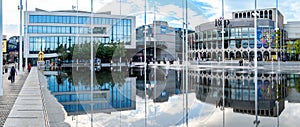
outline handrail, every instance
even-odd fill
[[[40,79],[41,81],[39,69],[38,71],[38,75],[40,86],[39,84],[41,95],[43,106],[42,105],[43,110],[43,114],[45,123],[45,127],[50,127],[49,118],[48,120],[48,115],[47,111],[46,106],[44,95],[41,85],[41,82]]]

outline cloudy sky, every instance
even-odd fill
[[[182,23],[182,0],[148,0],[147,9],[147,23],[151,23],[154,17],[154,10],[156,10],[156,19],[161,20],[168,21],[170,25],[180,27]],[[116,14],[129,15],[137,16],[137,27],[144,24],[144,0],[121,0],[122,2],[120,7],[120,0],[94,0],[94,12],[103,11],[112,11],[112,14]],[[222,0],[188,0],[189,4],[188,5],[189,8],[188,11],[189,18],[188,16],[189,27],[192,28],[204,22],[211,21],[221,16],[222,10],[221,11],[222,5],[221,4]],[[72,5],[76,6],[78,1],[78,9],[88,11],[90,10],[90,0],[28,0],[27,5],[28,10],[33,10],[36,8],[38,8],[51,11],[56,10],[72,10]],[[20,0],[3,0],[3,34],[10,36],[19,34],[19,16],[18,5],[20,4]],[[299,10],[300,2],[297,0],[279,0],[279,9],[285,17],[285,21],[295,21],[300,15],[300,8]],[[231,12],[234,11],[245,10],[249,10],[254,8],[254,0],[225,0],[225,18],[231,18]],[[257,0],[258,8],[275,8],[275,0]],[[25,0],[23,0],[23,5],[25,10]],[[155,5],[157,9],[154,9]]]

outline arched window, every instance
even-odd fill
[[[272,10],[269,10],[269,19],[272,19]]]
[[[259,15],[260,13],[260,18],[263,18],[263,11],[260,11]]]
[[[268,11],[266,9],[264,12],[264,18],[268,18]]]

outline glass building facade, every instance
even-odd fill
[[[135,48],[135,17],[129,16],[111,15],[110,12],[102,13],[93,13],[93,20],[91,20],[91,12],[75,11],[55,11],[51,12],[38,10],[36,11],[31,11],[25,12],[25,30],[26,39],[25,44],[26,45],[25,52],[25,57],[30,58],[37,59],[37,55],[39,51],[43,51],[45,54],[45,59],[50,58],[54,58],[58,56],[55,52],[56,48],[61,45],[68,48],[76,44],[90,43],[92,35],[94,43],[103,43],[107,44],[112,43],[124,43],[126,49],[131,49]]]
[[[254,58],[254,17],[249,15],[253,10],[247,10],[249,11],[233,12],[233,19],[226,20],[228,23],[225,28],[224,39],[224,56],[225,60],[236,59],[242,59],[250,60]],[[258,10],[259,13],[262,12],[260,16],[258,16],[257,23],[257,36],[258,60],[267,60],[276,59],[280,56],[278,52],[280,47],[283,47],[283,37],[282,37],[284,33],[283,28],[283,17],[281,13],[278,13],[278,27],[281,32],[277,35],[281,38],[276,42],[275,25],[275,15],[276,9],[272,8],[270,9],[264,9]],[[196,59],[217,60],[222,59],[222,37],[221,28],[222,24],[219,24],[215,21],[202,24],[196,26],[196,32],[189,35],[190,48],[190,52],[189,54],[191,58]]]

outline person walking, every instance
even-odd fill
[[[31,68],[31,64],[29,62],[27,67],[28,71],[28,74],[30,72]]]
[[[9,72],[8,71],[8,63],[5,63],[4,68],[5,69],[5,73]]]
[[[11,82],[12,83],[14,83],[15,79],[15,75],[17,75],[16,68],[15,70],[14,66],[12,66],[10,72],[10,76],[9,74]]]

